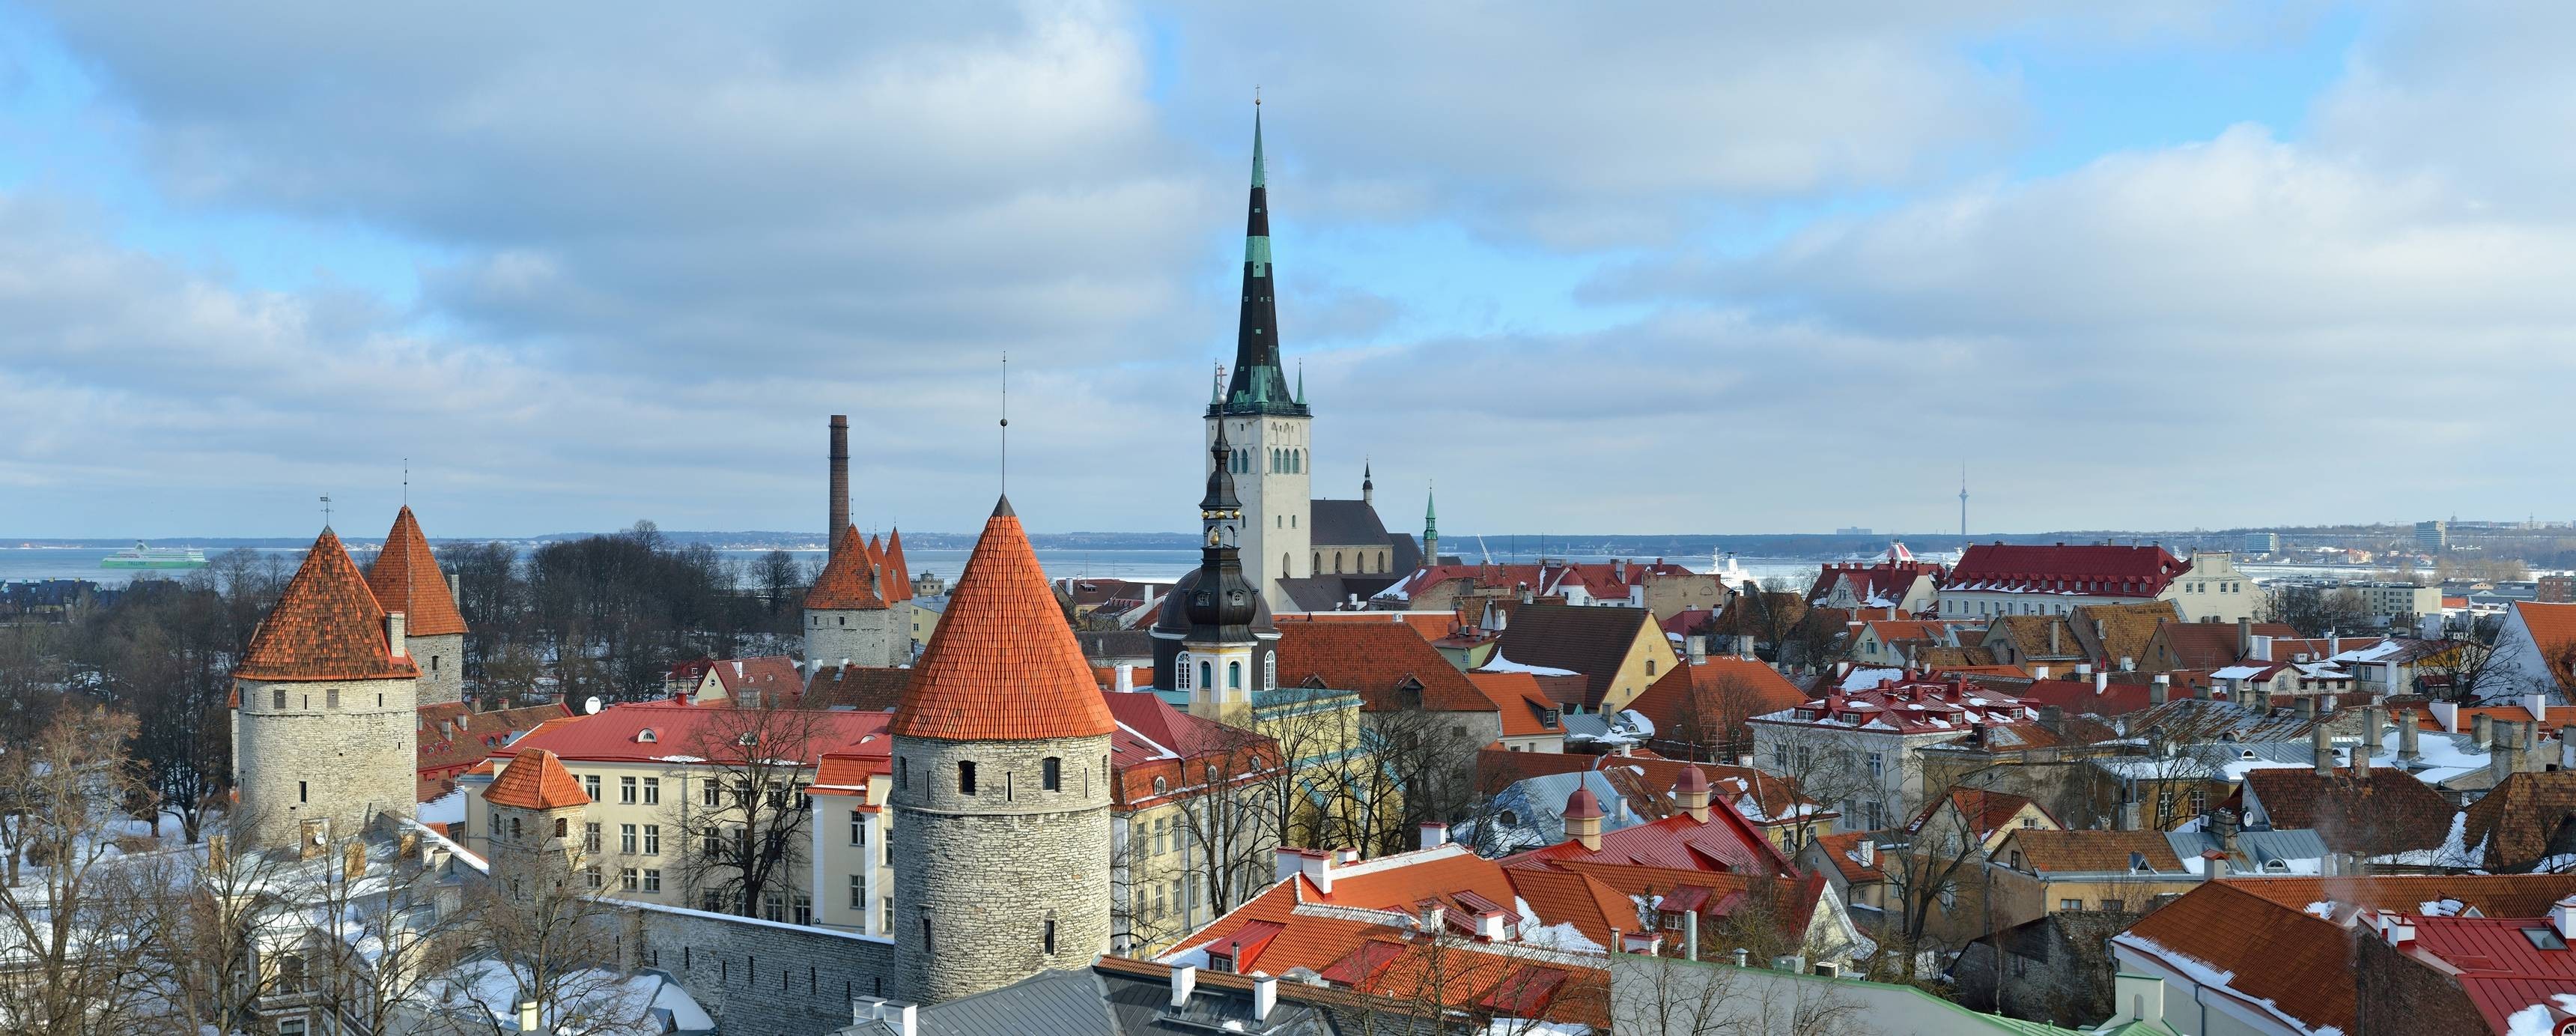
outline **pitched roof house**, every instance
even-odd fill
[[[1586,678],[1585,712],[1615,712],[1623,709],[1657,679],[1675,669],[1679,659],[1650,613],[1641,608],[1538,605],[1517,608],[1499,641],[1499,650],[1484,668],[1578,674]]]

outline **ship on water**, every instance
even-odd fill
[[[139,541],[132,548],[101,558],[100,567],[104,569],[189,569],[205,567],[208,563],[202,550],[191,548],[153,548]]]

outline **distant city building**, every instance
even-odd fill
[[[2416,548],[2426,553],[2440,553],[2449,550],[2449,523],[2441,520],[2417,521],[2414,535]]]
[[[2062,615],[2082,606],[2160,600],[2172,601],[2189,621],[2232,622],[2252,615],[2255,594],[2250,580],[2234,567],[2232,554],[2202,551],[2186,561],[2155,545],[2011,545],[1996,543],[1969,546],[1941,584],[1937,610],[1942,619],[2024,614]]]
[[[2361,595],[2370,614],[2388,616],[2393,624],[2412,625],[2424,615],[2440,614],[2441,608],[2441,589],[2408,582],[2366,581],[2348,585]]]
[[[2278,534],[2269,532],[2254,532],[2245,534],[2240,548],[2247,554],[2260,555],[2277,554],[2282,543]]]
[[[2561,574],[2542,576],[2537,579],[2535,600],[2541,603],[2576,603],[2576,575]]]
[[[1855,536],[1864,536],[1872,534],[1872,529],[1865,527],[1841,527],[1836,529],[1836,535]]]

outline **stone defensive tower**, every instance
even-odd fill
[[[411,817],[415,812],[416,716],[419,670],[406,654],[405,615],[386,613],[336,534],[326,527],[256,633],[235,672],[234,773],[245,834],[264,846],[356,836],[381,816]]]
[[[367,570],[367,583],[383,610],[405,614],[405,652],[420,671],[418,700],[421,705],[461,702],[463,639],[468,629],[456,602],[454,590],[441,571],[412,510],[406,504],[399,512],[382,550]]]
[[[944,619],[917,663],[888,728],[892,736],[896,993],[926,1002],[953,1000],[1007,985],[1045,970],[1085,966],[1107,947],[1110,934],[1110,737],[1116,725],[1006,498],[997,505],[954,590]]]
[[[908,609],[896,605],[910,595],[908,585],[888,579],[895,566],[886,563],[879,550],[867,543],[853,526],[845,526],[835,542],[828,561],[804,599],[805,659],[817,667],[850,664],[874,667],[900,666],[909,656]]]
[[[522,901],[547,894],[543,883],[568,881],[581,864],[582,826],[589,800],[587,793],[554,753],[541,749],[520,753],[495,777],[481,798],[491,812],[494,829],[488,833],[489,861],[493,876],[504,881],[512,897]]]

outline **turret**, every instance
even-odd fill
[[[813,665],[838,664],[844,659],[859,666],[884,667],[899,665],[909,656],[909,629],[902,613],[888,599],[877,554],[852,526],[844,526],[827,562],[807,594],[803,605],[806,660]]]
[[[406,616],[386,611],[334,532],[325,528],[257,630],[235,671],[234,774],[238,795],[237,828],[260,845],[313,845],[361,834],[381,817],[411,818],[415,806],[418,668],[406,650]]]
[[[463,636],[469,631],[455,600],[455,589],[444,576],[411,508],[402,506],[380,552],[368,568],[366,579],[382,610],[405,614],[404,652],[419,668],[418,702],[424,705],[463,701],[462,685]]]
[[[1274,683],[1272,653],[1278,636],[1262,594],[1245,578],[1237,544],[1243,534],[1244,513],[1226,460],[1233,446],[1221,427],[1211,447],[1212,464],[1199,510],[1202,527],[1202,564],[1182,578],[1168,595],[1153,627],[1158,686],[1187,693],[1192,715],[1241,726],[1250,724],[1252,696]]]

